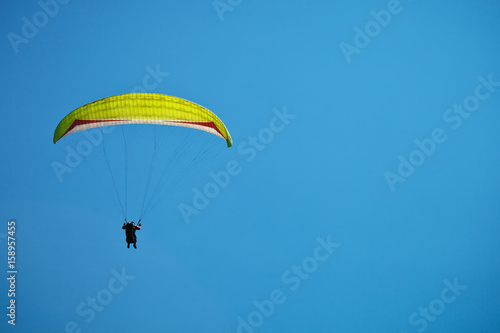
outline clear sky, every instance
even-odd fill
[[[392,0],[388,1],[261,1],[239,0],[195,1],[104,1],[33,0],[1,3],[0,147],[2,151],[0,197],[0,332],[255,332],[312,333],[326,332],[500,332],[500,204],[500,160],[498,155],[500,110],[500,4],[497,0],[467,1]],[[108,96],[139,91],[179,96],[209,108],[223,120],[232,135],[234,146],[226,149],[224,140],[193,129],[157,127],[158,136],[172,136],[162,147],[155,169],[172,164],[172,171],[160,187],[166,194],[149,211],[138,234],[138,249],[126,248],[122,219],[139,220],[154,139],[154,126],[122,126],[88,137],[80,132],[53,144],[52,137],[59,120],[77,107]],[[8,273],[8,221],[15,221],[15,274]],[[172,153],[183,137],[192,144],[180,157]],[[110,163],[125,214],[119,204],[105,160]],[[209,158],[192,160],[198,148]],[[9,318],[11,301],[15,301],[14,318]],[[67,149],[81,150],[71,158]],[[91,151],[82,159],[84,148]]]

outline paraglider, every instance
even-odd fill
[[[137,249],[136,243],[137,241],[137,237],[135,233],[136,231],[141,229],[141,225],[140,220],[137,226],[133,221],[130,222],[125,222],[122,227],[122,229],[125,229],[127,248],[130,248],[130,244],[132,243],[134,248]]]
[[[131,93],[104,98],[77,108],[62,119],[56,128],[53,137],[54,144],[63,138],[79,132],[106,126],[119,125],[124,131],[122,126],[135,124],[158,125],[166,125],[176,127],[192,128],[212,134],[225,140],[228,148],[232,146],[232,139],[226,127],[220,119],[209,110],[197,104],[181,98],[153,93]],[[152,126],[154,137],[154,144],[148,176],[145,187],[143,201],[139,221],[144,217],[159,200],[161,188],[169,172],[163,172],[156,186],[150,185],[151,172],[156,156],[162,154],[164,150],[157,147],[157,141],[156,127]],[[109,161],[103,134],[101,134],[103,139],[102,148],[107,166],[124,219],[127,221],[127,193],[123,205]],[[137,226],[132,222],[127,222],[121,227],[126,230],[128,248],[132,243],[136,249],[136,240],[135,231],[140,229],[140,222]],[[187,158],[180,156],[179,151],[185,150],[183,146],[174,152],[172,158],[176,163],[175,159],[185,162]],[[190,143],[191,146],[208,144],[208,140],[202,139]],[[123,134],[126,156],[128,160],[128,152],[126,135]],[[124,177],[128,177],[128,161],[126,160]],[[128,178],[125,179],[125,192],[127,192],[128,182]],[[191,136],[193,131],[186,129],[186,135]],[[162,140],[172,144],[171,140]],[[158,168],[162,171],[168,167]],[[210,144],[216,146],[215,142]]]

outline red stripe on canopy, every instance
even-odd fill
[[[63,137],[68,134],[71,130],[78,126],[95,123],[117,122],[131,120],[133,119],[79,119],[75,119],[75,120],[68,129],[62,136]],[[169,121],[168,122],[183,124],[190,124],[194,125],[203,126],[213,129],[223,137],[225,136],[221,132],[213,122],[195,121]]]
[[[198,121],[200,122],[192,121],[171,121],[169,122],[184,124],[190,124],[203,126],[214,129],[217,133],[219,133],[224,139],[224,135],[221,132],[213,122],[208,122]]]
[[[68,129],[62,136],[63,137],[69,133],[67,132],[69,132],[77,126],[94,123],[104,122],[108,122],[119,121],[121,120],[112,120],[108,119],[104,120],[86,119],[75,119],[75,120]]]

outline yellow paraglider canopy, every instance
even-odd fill
[[[207,109],[197,104],[181,98],[159,94],[149,93],[129,93],[105,98],[82,106],[73,111],[60,121],[54,133],[53,142],[55,143],[63,137],[87,129],[105,126],[124,124],[151,124],[189,127],[209,132],[226,140],[228,148],[232,146],[232,139],[226,127],[216,115]]]

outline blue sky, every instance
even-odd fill
[[[2,4],[0,107],[1,182],[0,258],[4,278],[0,281],[1,332],[500,332],[499,174],[500,68],[500,6],[496,0],[435,2],[421,0],[361,1],[119,1],[95,2],[45,0]],[[77,107],[102,98],[140,90],[181,97],[208,107],[224,121],[235,143],[229,150],[221,139],[188,129],[158,129],[162,134],[189,138],[194,144],[171,174],[177,186],[165,185],[166,194],[144,219],[143,229],[138,232],[138,249],[127,249],[122,229],[123,217],[103,157],[108,157],[118,180],[118,189],[124,199],[123,135],[130,141],[127,219],[138,220],[153,141],[151,126],[117,128],[105,135],[107,153],[98,139],[85,160],[68,167],[66,149],[91,142],[81,132],[52,144],[53,131],[60,120]],[[13,219],[16,224],[16,297],[8,297],[7,226]],[[15,298],[15,327],[8,323],[8,304]],[[170,163],[174,142],[165,149],[160,162]],[[211,157],[191,163],[197,148]],[[58,177],[53,165],[65,165],[72,170]],[[186,175],[180,175],[185,162],[195,168]]]

